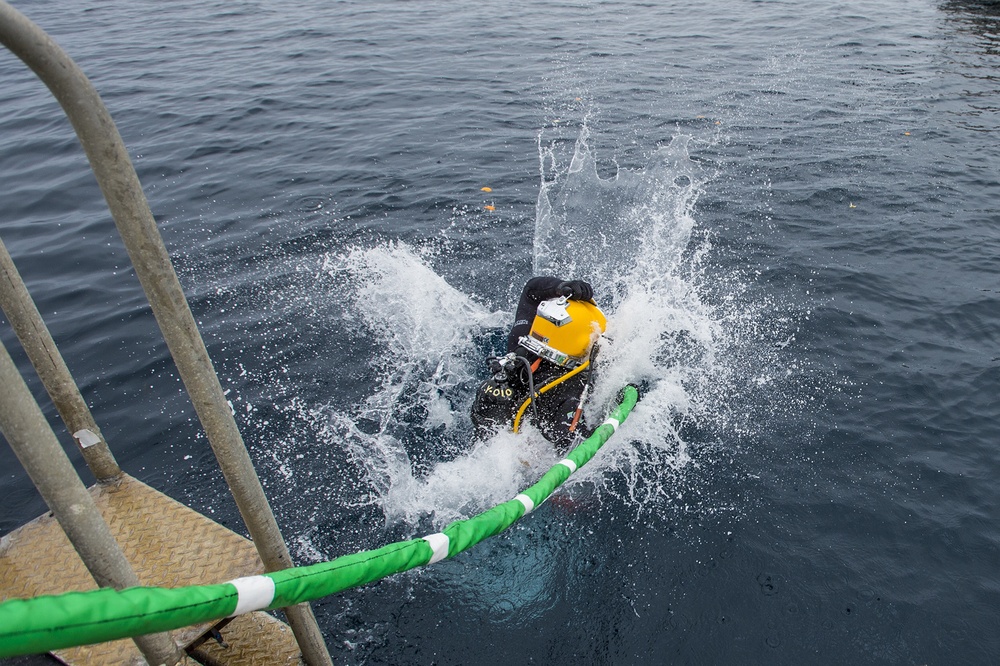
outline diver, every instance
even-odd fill
[[[525,421],[529,419],[562,454],[575,441],[588,432],[582,412],[589,389],[591,366],[598,340],[606,329],[606,317],[593,301],[593,289],[589,283],[579,280],[565,281],[556,277],[532,277],[524,287],[517,307],[514,324],[508,336],[506,356],[489,358],[491,378],[480,385],[472,409],[472,418],[478,436],[483,436],[503,427],[518,432]]]

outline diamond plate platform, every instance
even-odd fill
[[[252,542],[128,475],[115,484],[95,485],[88,490],[143,585],[166,587],[221,583],[235,578],[263,573],[264,568]],[[97,588],[51,512],[6,535],[0,543],[0,600]],[[234,620],[220,630],[228,650],[211,638],[192,652],[199,660],[209,665],[280,665],[300,663],[300,653],[289,628],[266,613],[252,613]],[[72,666],[145,664],[132,640],[119,641],[54,651],[53,655],[61,661]],[[176,643],[185,648],[198,640],[212,627],[207,623],[171,632]]]
[[[266,613],[256,612],[239,616],[218,630],[225,645],[212,638],[188,651],[199,662],[207,666],[299,666],[303,664],[300,651],[289,627]]]

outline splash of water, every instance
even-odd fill
[[[388,525],[402,525],[408,534],[425,523],[438,527],[457,519],[466,518],[516,494],[557,460],[551,445],[529,426],[521,436],[502,432],[487,440],[472,443],[472,431],[468,413],[483,357],[481,337],[508,324],[509,312],[491,312],[445,282],[430,266],[432,258],[403,243],[394,243],[325,256],[322,270],[339,285],[336,292],[350,294],[349,309],[358,327],[374,338],[371,366],[377,369],[377,383],[363,403],[348,412],[328,409],[300,411],[299,419],[309,419],[318,439],[346,449],[358,468],[365,472],[371,491],[369,501],[378,504]]]
[[[428,411],[430,425],[453,425],[452,410],[441,399],[471,375],[467,365],[476,332],[497,326],[499,313],[491,313],[451,286],[430,268],[428,261],[407,245],[401,243],[367,249],[354,249],[343,255],[325,257],[323,270],[332,276],[347,275],[353,308],[363,324],[377,339],[375,364],[384,369],[380,389],[367,400],[361,416],[373,418],[385,429],[389,425],[390,413],[401,405],[420,404]]]
[[[635,501],[638,512],[643,504],[655,511],[656,498],[668,497],[677,475],[691,460],[682,431],[686,424],[710,417],[719,397],[731,384],[728,351],[736,336],[725,324],[732,316],[705,297],[703,259],[712,249],[707,235],[696,236],[695,204],[714,174],[690,156],[692,144],[716,140],[677,133],[671,142],[655,151],[641,170],[619,169],[611,178],[599,176],[596,157],[588,145],[589,131],[585,125],[571,148],[564,142],[539,143],[542,183],[538,199],[534,263],[535,272],[577,276],[593,282],[598,301],[610,315],[607,337],[600,348],[590,417],[597,421],[624,383],[642,384],[644,397],[622,431],[582,477],[610,490],[609,477],[617,474],[625,478],[616,491]]]
[[[694,460],[689,430],[720,420],[720,406],[736,389],[732,350],[746,344],[746,319],[754,316],[739,305],[707,296],[705,258],[712,253],[708,235],[698,231],[694,205],[714,175],[691,156],[691,147],[713,139],[680,134],[654,152],[644,167],[601,178],[585,125],[574,142],[539,142],[541,172],[534,245],[534,272],[585,278],[594,283],[599,303],[609,316],[608,333],[597,360],[588,418],[598,423],[624,383],[642,384],[645,395],[633,414],[598,457],[571,479],[565,492],[615,500],[637,516],[651,516],[680,501],[678,490]],[[505,432],[474,444],[468,412],[485,357],[510,323],[510,311],[492,311],[444,280],[433,264],[447,260],[447,250],[418,249],[398,241],[324,254],[317,274],[328,283],[318,288],[348,303],[338,315],[352,342],[351,353],[363,357],[354,383],[369,386],[357,406],[309,405],[295,399],[285,408],[293,422],[306,429],[273,452],[280,471],[285,451],[301,450],[306,440],[319,442],[316,455],[346,454],[352,463],[340,476],[353,479],[338,502],[385,519],[372,540],[382,540],[384,526],[404,537],[467,517],[512,497],[557,460],[551,445],[529,427],[521,436]],[[305,536],[299,550],[312,559],[325,547]],[[316,309],[316,294],[304,297]],[[329,483],[323,492],[340,493]],[[315,265],[302,271],[317,276]],[[328,470],[340,464],[331,457]],[[317,513],[309,523],[325,519]]]

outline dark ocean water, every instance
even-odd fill
[[[294,557],[305,564],[420,534],[508,499],[556,459],[536,434],[471,444],[467,410],[484,356],[499,345],[520,287],[535,270],[589,278],[612,322],[592,410],[597,417],[623,382],[645,380],[651,390],[617,437],[567,489],[512,530],[455,559],[313,604],[336,664],[582,663],[989,664],[999,661],[1000,443],[1000,213],[1000,6],[995,2],[514,2],[189,2],[24,0],[15,5],[55,37],[91,77],[119,125]],[[0,53],[0,231],[125,471],[239,531],[243,530],[77,142],[52,96],[12,55]],[[0,450],[3,533],[47,510],[7,447]],[[0,335],[22,367],[28,366],[5,322]]]

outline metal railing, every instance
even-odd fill
[[[0,0],[0,42],[18,56],[47,86],[65,111],[82,145],[180,375],[252,539],[268,572],[292,567],[292,561],[229,406],[119,132],[98,93],[81,69],[44,31],[4,1]],[[37,409],[5,390],[2,394],[2,431],[13,447],[15,439],[31,450],[50,435],[58,448],[58,443],[48,424],[18,425],[18,419]],[[310,606],[300,604],[283,609],[308,665],[332,664]],[[68,373],[60,357],[50,367],[42,357],[50,354],[47,342],[39,347],[30,342],[24,345],[55,403],[82,403],[78,389],[64,387]],[[25,321],[26,330],[41,330],[29,321],[38,313],[19,278],[10,282],[9,296],[15,306],[7,318]],[[71,433],[80,433],[89,443],[100,436],[93,419],[72,408],[72,420],[66,420]],[[109,453],[96,453],[97,479],[112,478],[120,472]],[[68,534],[81,532],[66,525],[75,518],[49,505]],[[94,571],[88,558],[100,558],[70,537],[90,570]],[[129,585],[126,574],[120,572],[98,584]],[[151,663],[176,663],[155,655],[150,652]],[[4,281],[16,273],[11,262],[4,270]],[[81,427],[77,417],[90,419]],[[49,435],[36,432],[37,428],[48,429]],[[82,484],[70,465],[69,472]],[[9,357],[4,349],[0,361]],[[43,474],[53,472],[44,465]]]

